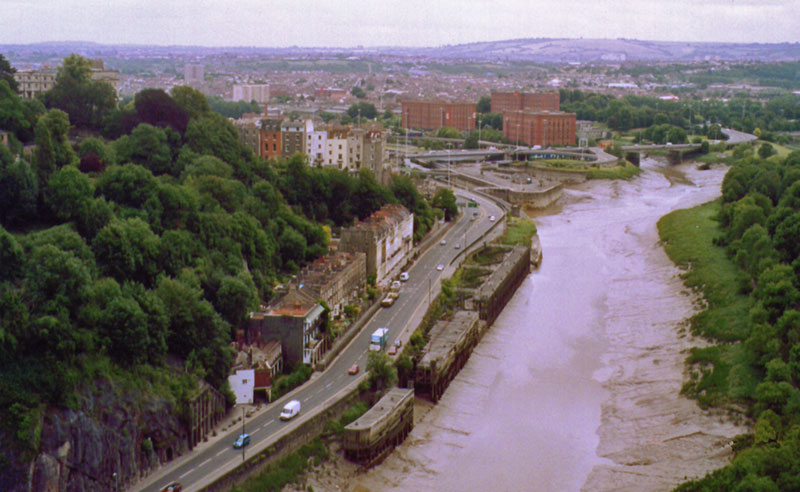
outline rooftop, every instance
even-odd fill
[[[393,412],[399,406],[409,399],[414,399],[414,392],[412,389],[392,388],[371,408],[357,420],[346,426],[347,430],[353,431],[368,430],[381,420]]]
[[[478,320],[478,313],[474,311],[457,311],[451,320],[437,322],[431,329],[430,334],[430,338],[425,355],[424,355],[417,366],[424,367],[430,366],[432,361],[438,361],[445,358],[453,350],[458,346],[458,342],[466,335],[469,329]]]

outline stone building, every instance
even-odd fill
[[[282,156],[281,120],[269,118],[261,121],[261,136],[260,141],[261,149],[259,154],[262,158],[269,159],[274,159]]]
[[[14,78],[17,83],[20,96],[27,99],[33,99],[39,95],[52,89],[55,83],[57,72],[55,69],[44,69],[40,70],[32,70],[18,71],[13,74]]]
[[[222,418],[225,412],[226,404],[224,395],[206,383],[204,381],[190,400],[188,405],[189,427],[189,447],[192,448],[209,435]]]
[[[238,134],[241,143],[252,150],[255,155],[261,155],[262,144],[261,141],[261,127],[259,122],[252,119],[243,119],[234,120],[233,122]]]
[[[301,285],[314,294],[317,299],[324,300],[330,309],[332,317],[339,317],[343,312],[345,305],[357,303],[359,297],[366,287],[366,255],[360,252],[352,253],[340,251],[317,259],[302,270],[293,285]]]
[[[476,104],[463,102],[425,101],[414,101],[408,100],[401,102],[401,123],[404,128],[412,128],[426,130],[437,130],[443,127],[450,127],[460,131],[470,131],[476,129]]]
[[[386,138],[382,130],[378,129],[371,129],[363,133],[362,157],[361,168],[369,169],[374,175],[378,182],[383,183],[383,177],[384,164],[386,153]]]
[[[327,133],[326,146],[326,152],[323,161],[323,165],[335,167],[339,169],[345,169],[348,156],[348,138],[349,128],[341,126],[329,126]]]
[[[296,121],[286,120],[281,123],[281,155],[284,157],[290,157],[296,153],[304,154],[305,148],[305,123],[301,121]]]
[[[367,276],[376,275],[376,282],[380,283],[394,268],[406,261],[413,247],[413,214],[401,205],[391,204],[383,207],[364,220],[342,231],[339,247],[339,251],[354,252],[361,252],[366,254]]]
[[[263,311],[251,313],[247,336],[247,341],[251,344],[272,339],[281,340],[281,348],[285,362],[291,365],[301,362],[314,367],[326,350],[328,341],[320,329],[324,319],[324,309],[311,290],[298,285],[293,287],[282,297]]]

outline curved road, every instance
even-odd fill
[[[405,342],[421,320],[428,305],[428,299],[437,296],[441,279],[451,275],[455,269],[451,264],[463,249],[466,240],[472,242],[495,224],[488,219],[493,214],[499,221],[504,213],[494,202],[482,197],[457,190],[457,195],[471,197],[480,204],[479,209],[465,208],[457,221],[443,237],[447,245],[434,244],[426,253],[422,254],[408,271],[410,279],[401,286],[400,296],[393,306],[380,309],[326,371],[314,374],[311,380],[273,403],[246,421],[246,432],[251,435],[251,444],[244,449],[247,456],[265,448],[299,424],[318,409],[324,408],[340,391],[352,389],[365,375],[363,371],[358,377],[348,375],[347,370],[354,363],[366,367],[369,338],[372,332],[379,327],[388,327],[388,345],[400,338]],[[164,465],[162,469],[134,485],[129,489],[156,492],[172,481],[182,482],[185,491],[199,490],[241,463],[243,452],[232,448],[232,444],[242,427],[236,427],[208,443],[201,443],[192,451]],[[285,402],[295,398],[302,403],[301,414],[293,420],[286,422],[279,420],[279,414]],[[476,220],[470,220],[475,209],[479,214]],[[445,265],[444,271],[437,271],[437,265]],[[455,244],[460,244],[461,249],[455,249]],[[241,411],[236,407],[232,412]]]

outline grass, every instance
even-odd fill
[[[728,258],[723,248],[713,245],[713,239],[722,233],[715,218],[720,208],[720,201],[716,200],[690,209],[677,210],[661,218],[658,223],[658,230],[666,252],[673,262],[685,270],[682,276],[685,284],[703,296],[705,306],[704,310],[691,318],[692,333],[719,343],[713,346],[692,349],[687,361],[691,366],[689,379],[681,389],[684,394],[696,398],[701,406],[719,405],[752,397],[759,379],[753,371],[749,353],[740,342],[748,335],[749,297],[741,293],[738,288],[740,271]]]
[[[642,169],[629,163],[625,163],[624,165],[605,168],[600,168],[590,169],[587,174],[587,179],[630,179],[640,174]]]
[[[500,243],[508,245],[523,245],[530,246],[532,237],[536,234],[537,230],[535,223],[529,219],[508,217],[506,232],[504,234],[499,240]]]
[[[321,437],[317,437],[310,443],[302,446],[298,451],[287,456],[276,463],[268,465],[264,472],[248,479],[243,484],[233,488],[232,492],[264,492],[269,491],[279,492],[286,484],[297,483],[305,472],[313,466],[317,466],[329,457],[329,452]]]

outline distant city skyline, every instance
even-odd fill
[[[106,44],[137,44],[199,46],[306,47],[406,46],[419,47],[524,38],[622,38],[661,41],[775,43],[800,41],[800,0],[662,0],[651,2],[636,0],[566,0],[559,2],[512,0],[437,0],[378,1],[322,0],[240,0],[233,2],[217,0],[0,0],[0,44],[24,44],[53,41],[88,41]]]

